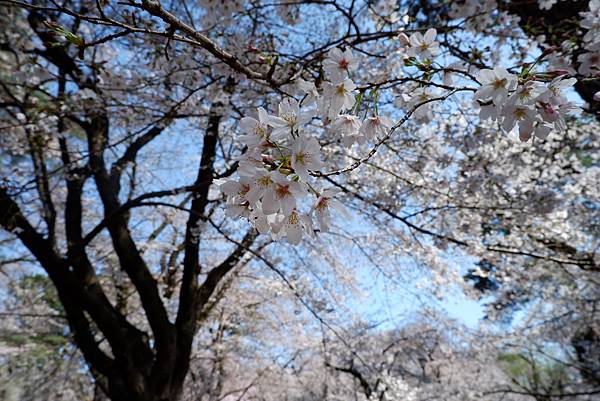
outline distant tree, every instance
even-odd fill
[[[42,279],[29,291],[49,293],[48,278],[56,297],[43,303],[61,314],[97,388],[114,401],[175,401],[184,398],[195,353],[202,344],[209,348],[242,334],[252,338],[252,314],[238,320],[239,309],[248,305],[254,287],[232,284],[246,265],[259,280],[240,280],[255,285],[275,276],[293,305],[303,307],[330,334],[336,330],[321,316],[333,310],[336,287],[361,281],[350,265],[365,263],[392,283],[409,262],[425,276],[436,295],[464,281],[454,260],[476,260],[479,266],[467,274],[480,290],[496,290],[496,306],[525,305],[535,318],[566,314],[584,330],[597,316],[598,232],[599,201],[598,56],[600,38],[598,1],[514,1],[295,1],[289,2],[188,0],[168,3],[155,0],[115,2],[83,0],[63,1],[0,1],[0,113],[1,145],[0,219],[3,266],[11,266],[9,281],[21,286]],[[196,388],[212,399],[228,397],[220,375],[228,367],[219,348],[209,349],[211,364],[197,367]],[[372,384],[371,395],[393,387],[401,393],[403,380],[391,376],[387,385]],[[584,365],[588,352],[575,331],[567,333]],[[549,299],[552,307],[536,315],[532,311]],[[237,288],[236,297],[227,298],[229,288]]]

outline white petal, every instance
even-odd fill
[[[433,42],[437,34],[437,33],[436,29],[432,28],[431,28],[427,30],[424,36],[424,40],[426,43],[430,43]]]
[[[259,122],[255,119],[251,117],[243,117],[240,121],[240,126],[244,132],[248,133],[249,134],[254,134],[255,129]]]
[[[491,82],[496,79],[493,71],[489,69],[482,69],[479,75],[479,79],[480,83],[485,84]]]
[[[264,123],[265,122],[267,121],[268,114],[264,108],[260,107],[258,109],[259,120]]]
[[[285,216],[287,216],[291,215],[293,211],[296,206],[296,201],[295,197],[291,195],[287,195],[280,199],[280,203],[282,211]]]
[[[262,207],[263,213],[268,215],[276,213],[279,209],[279,202],[276,200],[274,191],[269,190],[271,191],[267,191],[263,197],[262,202]]]

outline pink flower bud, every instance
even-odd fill
[[[406,46],[409,45],[410,42],[408,37],[406,34],[402,33],[400,33],[398,37],[400,42],[402,46]]]

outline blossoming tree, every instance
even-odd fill
[[[203,344],[198,331],[219,320],[213,314],[244,266],[274,275],[326,330],[334,330],[322,317],[328,301],[305,300],[318,286],[297,267],[311,265],[325,275],[351,276],[352,269],[366,260],[392,281],[409,261],[429,279],[428,290],[439,293],[450,283],[464,286],[458,258],[476,266],[465,275],[478,290],[498,288],[489,317],[536,298],[540,303],[553,295],[553,307],[531,317],[540,320],[569,308],[580,329],[569,337],[598,333],[596,308],[598,263],[598,159],[600,7],[599,1],[308,1],[270,2],[257,0],[109,1],[2,1],[0,89],[3,158],[0,188],[0,218],[5,264],[23,269],[42,269],[54,286],[73,338],[100,390],[113,400],[175,401],[184,396],[193,353]],[[390,399],[415,396],[390,370],[382,381],[369,384],[366,400],[396,392]],[[243,287],[233,303],[245,303]]]

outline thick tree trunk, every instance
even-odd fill
[[[82,353],[96,381],[94,400],[99,401],[107,397],[114,401],[178,401],[181,397],[186,376],[188,372],[193,341],[197,328],[198,316],[221,281],[244,256],[257,235],[251,228],[226,259],[211,269],[201,265],[198,228],[205,219],[209,190],[215,176],[214,164],[217,156],[219,132],[223,104],[216,102],[211,109],[206,128],[202,133],[204,140],[196,182],[188,189],[193,195],[188,218],[179,302],[176,318],[173,323],[160,295],[158,282],[139,249],[130,228],[127,214],[136,202],[122,202],[119,197],[121,172],[126,164],[133,163],[139,150],[162,132],[164,125],[159,124],[138,137],[115,163],[108,165],[104,155],[110,143],[111,120],[108,110],[102,103],[74,120],[86,133],[89,154],[87,165],[78,168],[78,174],[66,177],[66,195],[64,211],[64,229],[67,239],[66,253],[54,248],[52,235],[47,238],[28,219],[28,209],[20,209],[18,196],[10,188],[0,185],[0,227],[15,234],[43,267],[55,286],[66,315],[74,341]],[[88,244],[102,229],[107,231],[120,267],[128,277],[132,290],[136,291],[151,332],[143,332],[128,321],[127,312],[112,303],[100,284],[95,267],[85,251]],[[96,86],[96,77],[77,63],[66,47],[54,45],[55,37],[48,27],[48,22],[53,22],[51,14],[31,10],[28,15],[28,23],[45,47],[34,50],[37,54],[56,66],[64,83],[67,77],[81,89],[89,89],[101,95],[103,91]],[[82,196],[85,182],[94,179],[103,211],[103,220],[84,237]],[[66,169],[72,168],[67,140],[61,139],[61,157]],[[224,91],[231,93],[235,84],[234,78],[228,78]],[[46,218],[53,229],[55,210]],[[200,272],[207,274],[204,282],[198,283]],[[40,165],[35,174],[46,176]],[[164,113],[169,115],[178,105]]]
[[[168,389],[167,394],[164,394],[164,389],[159,389],[160,395],[155,387],[147,378],[140,375],[135,367],[130,369],[116,369],[114,373],[109,378],[108,398],[112,401],[179,401],[182,390],[181,386],[177,388],[172,388]]]

